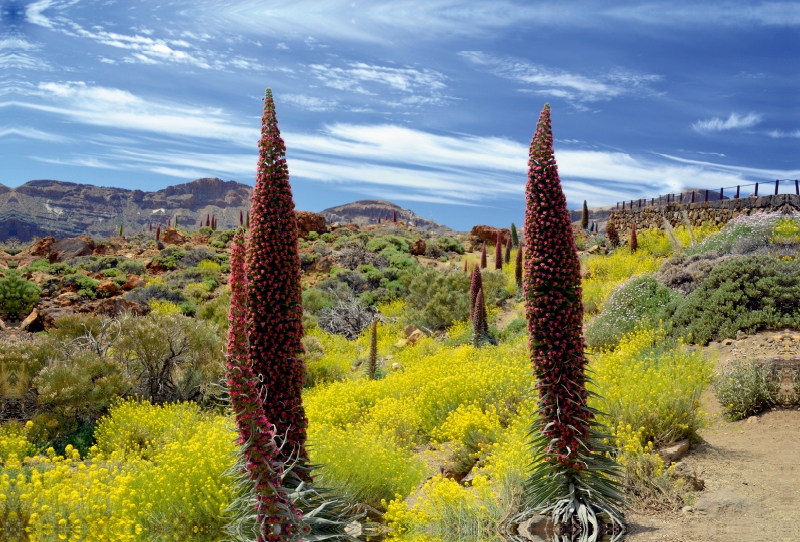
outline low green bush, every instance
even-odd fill
[[[331,307],[336,303],[330,292],[317,289],[318,288],[309,288],[302,292],[303,306],[304,310],[312,314],[317,314],[320,310]]]
[[[410,243],[408,239],[392,235],[380,235],[369,240],[366,245],[366,250],[373,252],[380,253],[389,247],[394,247],[399,252],[408,253],[410,248]]]
[[[444,251],[449,252],[454,252],[462,255],[465,253],[465,249],[461,242],[454,238],[448,237],[438,237],[435,241]]]
[[[153,258],[153,262],[158,262],[163,268],[170,270],[176,269],[180,264],[182,259],[186,254],[185,250],[179,247],[170,247],[161,251],[158,255]]]
[[[9,269],[3,273],[0,283],[0,311],[9,318],[14,319],[28,314],[39,300],[41,293],[41,289],[34,283],[22,277],[20,272],[13,269]]]
[[[97,289],[99,282],[86,275],[79,273],[65,276],[63,280],[63,285],[66,287],[74,287],[77,293],[82,296],[91,299],[95,299],[97,296]]]
[[[435,330],[447,328],[455,322],[469,319],[469,306],[468,293],[470,281],[469,275],[460,270],[440,272],[432,268],[427,268],[417,274],[411,282],[406,300],[407,308],[406,320],[411,324]]]
[[[671,303],[667,311],[675,325],[674,333],[688,334],[695,343],[706,345],[709,341],[735,337],[738,330],[750,333],[765,329],[800,328],[800,306],[796,301],[800,296],[800,260],[780,261],[771,256],[757,255],[731,259],[715,267],[706,280],[680,303]]]
[[[780,387],[780,381],[773,372],[771,368],[755,360],[748,360],[734,359],[726,369],[714,379],[712,386],[714,393],[726,414],[730,419],[735,421],[760,412],[777,404]]]

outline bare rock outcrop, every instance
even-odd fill
[[[312,231],[320,233],[326,232],[326,220],[323,214],[306,211],[294,210],[297,222],[298,231],[298,235],[304,238],[308,236],[308,233]]]

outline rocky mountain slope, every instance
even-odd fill
[[[458,232],[448,227],[417,215],[409,209],[404,209],[397,205],[388,201],[380,200],[360,200],[355,202],[326,209],[320,212],[329,224],[338,223],[354,223],[359,225],[372,224],[378,224],[378,217],[384,222],[387,218],[392,221],[396,212],[397,219],[415,226],[417,230],[429,232],[438,235],[453,235]]]
[[[173,220],[177,217],[180,224],[196,225],[209,214],[215,215],[221,229],[238,225],[240,211],[249,209],[251,187],[234,181],[227,182],[217,178],[204,178],[152,192],[72,183],[50,180],[35,180],[13,189],[0,184],[0,242],[13,238],[24,242],[47,236],[59,238],[87,235],[109,236],[118,234],[121,224],[126,235],[135,234],[152,222],[156,224],[166,224],[168,219]]]
[[[231,228],[239,224],[240,212],[249,210],[252,187],[241,183],[213,178],[202,178],[191,182],[173,186],[154,192],[72,183],[53,180],[34,180],[13,189],[0,184],[0,243],[12,239],[22,242],[51,236],[57,239],[82,235],[109,237],[117,235],[122,224],[124,235],[134,235],[148,227],[149,223],[166,225],[168,220],[175,221],[185,227],[196,226],[209,215],[216,216],[219,229]],[[363,224],[377,223],[379,214],[384,221],[387,216],[416,225],[417,229],[440,235],[453,235],[454,231],[388,201],[374,200],[364,200],[327,209],[321,213],[329,224],[337,222]]]

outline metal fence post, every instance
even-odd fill
[[[758,196],[758,190],[759,184],[757,181],[755,184],[755,190],[754,194],[757,198]]]
[[[709,191],[706,189],[705,191],[704,202],[707,202],[708,200]]]
[[[779,180],[776,180],[775,183],[775,190],[774,195],[778,195],[779,184]]]
[[[738,199],[739,197],[740,191],[740,187],[741,186],[737,185],[736,190],[736,194],[734,199]]]
[[[695,194],[694,189],[691,193],[691,203],[694,203],[695,198]]]

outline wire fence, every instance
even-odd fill
[[[616,210],[629,210],[675,204],[688,204],[700,202],[715,201],[730,199],[738,199],[742,197],[752,197],[793,193],[800,196],[800,180],[783,179],[772,182],[759,182],[729,187],[722,187],[718,191],[705,189],[679,193],[671,193],[648,199],[646,198],[617,202]],[[749,187],[753,189],[747,196],[743,196],[743,190]],[[784,187],[783,193],[780,188]],[[793,192],[787,190],[793,189]]]

